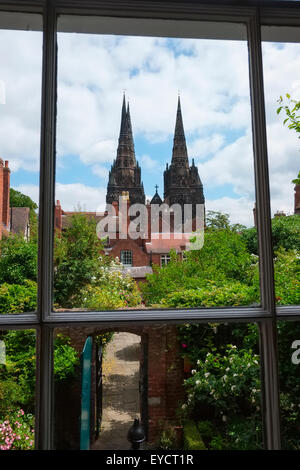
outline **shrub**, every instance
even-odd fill
[[[211,282],[209,287],[203,288],[183,290],[169,294],[161,300],[162,305],[169,307],[182,308],[228,306],[248,305],[258,300],[259,294],[254,287],[241,284],[242,283],[237,282],[225,285],[220,287]]]
[[[7,238],[3,238],[0,242],[0,284],[6,283],[13,284],[25,284],[27,280],[36,281],[37,279],[37,243],[30,241],[25,241],[21,235],[12,235]]]
[[[294,250],[292,249],[300,250],[300,239],[299,235],[300,231],[300,219],[299,215],[292,215],[290,216],[285,216],[277,217],[272,218],[272,233],[273,251],[275,252],[282,248],[289,250]],[[257,233],[256,226],[251,228],[245,229],[242,232],[242,237],[246,244],[248,249],[251,253],[258,254]]]
[[[80,362],[78,353],[70,344],[70,338],[59,333],[54,340],[54,376],[57,381],[64,381],[70,378],[75,376],[78,372],[78,367]]]
[[[295,304],[300,304],[300,251],[292,250],[287,251],[281,248],[276,254],[274,266],[275,288],[276,302],[282,305]]]
[[[127,307],[133,307],[139,305],[142,301],[140,292],[136,283],[129,275],[124,275],[122,272],[124,267],[116,260],[110,260],[108,264],[100,266],[100,274],[98,279],[93,281],[93,284],[89,285],[82,289],[78,297],[80,305],[86,308],[94,310],[104,310],[123,309]]]
[[[184,449],[187,450],[193,451],[194,450],[207,450],[205,446],[200,433],[195,422],[191,420],[188,420],[184,422],[183,432],[184,436]]]
[[[148,305],[160,303],[167,295],[179,291],[201,288],[205,288],[209,289],[211,283],[217,287],[236,282],[247,285],[254,285],[258,286],[258,276],[257,261],[247,250],[246,245],[239,233],[229,229],[213,230],[215,229],[207,229],[205,233],[205,241],[202,249],[186,252],[186,259],[182,261],[172,254],[170,263],[166,267],[160,268],[155,266],[153,274],[148,275],[146,281],[141,287],[144,299]]]
[[[11,313],[34,312],[37,306],[37,285],[35,281],[26,280],[23,285],[3,283],[0,287],[0,313],[4,314]]]
[[[250,350],[239,350],[233,345],[228,345],[224,356],[214,350],[206,354],[206,360],[197,360],[197,368],[189,379],[185,380],[184,385],[188,395],[187,401],[184,405],[184,409],[195,418],[204,419],[200,416],[197,416],[204,406],[211,408],[213,418],[221,421],[226,421],[228,417],[242,413],[246,416],[257,413],[260,403],[259,356],[255,354]]]
[[[0,421],[0,450],[30,450],[34,448],[34,419],[33,415],[29,414],[25,414],[21,408],[19,411],[9,413],[6,417],[4,421]]]

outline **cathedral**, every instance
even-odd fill
[[[194,163],[194,158],[190,167],[189,163],[181,109],[180,97],[178,97],[178,103],[173,144],[172,158],[170,166],[167,162],[164,174],[164,201],[160,197],[157,192],[157,190],[150,204],[161,204],[163,201],[170,206],[174,204],[179,204],[183,207],[184,204],[204,204],[203,186],[199,176],[198,169]],[[120,132],[116,157],[109,173],[109,179],[107,189],[106,203],[111,203],[114,201],[118,201],[120,196],[125,192],[129,193],[130,204],[138,203],[145,204],[145,198],[144,187],[141,178],[141,168],[136,159],[133,138],[129,104],[126,105],[125,96],[124,94],[122,108]]]
[[[164,203],[170,206],[177,204],[183,209],[185,204],[190,204],[192,209],[191,217],[194,221],[196,210],[196,205],[204,205],[203,185],[193,159],[190,167],[187,149],[181,107],[180,96],[178,102],[173,143],[171,164],[166,163],[166,168],[164,172],[164,184],[163,201],[158,193],[156,184],[156,191],[150,202],[145,200],[145,196],[141,168],[136,160],[129,104],[126,102],[124,94],[121,115],[121,123],[116,158],[111,166],[107,188],[106,203],[114,205],[118,218],[118,202],[121,198],[125,198],[129,207],[136,203],[145,204],[148,211],[148,231],[145,236],[136,240],[128,239],[124,240],[118,235],[114,240],[109,235],[105,252],[120,259],[122,263],[131,275],[136,278],[144,278],[147,273],[152,271],[151,267],[153,263],[163,266],[168,263],[170,258],[169,253],[171,249],[175,250],[180,257],[185,252],[187,239],[184,233],[179,238],[174,235],[175,229],[170,226],[170,236],[165,238],[161,232],[163,211],[160,216],[158,233],[154,237],[151,231],[151,207],[155,204],[160,205]]]

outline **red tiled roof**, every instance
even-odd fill
[[[190,243],[189,241],[192,235],[188,233],[153,233],[152,235],[151,242],[146,242],[145,246],[147,253],[169,253],[170,249],[174,249],[178,252],[181,252],[187,249]]]

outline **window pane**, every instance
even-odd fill
[[[159,324],[155,325],[130,325],[107,330],[103,327],[66,328],[55,331],[55,449],[76,449],[80,448],[125,450],[131,447],[126,435],[137,418],[142,424],[146,438],[141,449],[161,450],[170,449],[202,450],[207,449],[262,449],[260,398],[260,373],[257,328],[255,324],[189,324],[176,326]],[[66,369],[59,366],[66,363],[66,357],[70,358]],[[81,353],[81,367],[79,359]]]
[[[39,188],[40,121],[41,97],[42,37],[42,17],[38,15],[23,15],[1,12],[0,28],[0,52],[1,60],[0,83],[0,240],[0,314],[13,313],[32,312],[36,311],[37,285],[37,231]]]
[[[279,360],[280,394],[281,420],[282,450],[300,450],[300,432],[299,428],[300,410],[300,396],[299,392],[300,386],[300,322],[279,321],[278,326]]]
[[[300,243],[300,215],[299,143],[299,126],[300,92],[299,71],[300,50],[299,37],[299,28],[264,27],[261,32],[266,40],[263,44],[263,52],[265,87],[270,180],[272,224],[275,278],[275,291],[277,305],[300,304],[300,286],[299,265]]]
[[[58,103],[54,285],[54,307],[58,309],[109,310],[124,308],[181,307],[259,305],[259,292],[257,252],[253,251],[248,232],[253,225],[254,189],[252,140],[248,74],[248,56],[245,25],[186,22],[180,23],[183,38],[178,37],[178,22],[143,21],[145,36],[139,36],[141,25],[134,20],[86,18],[60,17],[58,40]],[[127,270],[122,269],[124,252],[132,252],[132,266],[126,260]],[[162,255],[171,257],[168,265],[160,260]],[[130,35],[126,29],[133,22]],[[78,34],[64,31],[86,32]]]
[[[34,426],[35,404],[35,382],[36,352],[36,335],[34,330],[17,330],[3,331],[0,331],[0,450],[32,450],[34,447]]]

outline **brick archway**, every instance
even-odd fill
[[[126,326],[110,327],[105,326],[99,327],[63,328],[60,332],[70,337],[72,346],[81,354],[87,335],[95,336],[100,333],[112,331],[117,332],[126,332],[135,334],[140,336],[142,348],[147,347],[147,373],[148,377],[147,392],[148,436],[149,442],[154,442],[159,436],[162,426],[166,422],[176,423],[176,411],[180,402],[184,397],[183,384],[184,377],[183,362],[178,353],[180,347],[177,336],[177,330],[176,326],[162,324],[158,325],[137,326],[131,327]],[[141,358],[141,362],[145,359]]]

